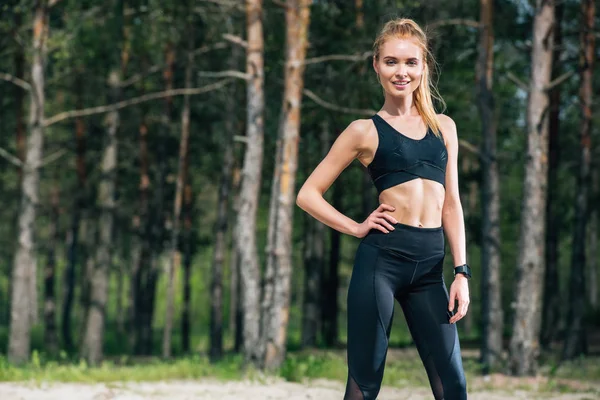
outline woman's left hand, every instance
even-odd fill
[[[466,314],[468,309],[469,301],[470,303],[469,294],[468,279],[462,274],[457,274],[450,288],[448,310],[452,312],[455,306],[455,300],[458,300],[458,305],[457,312],[450,318],[449,322],[452,324],[463,318]]]

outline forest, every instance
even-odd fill
[[[346,295],[359,239],[326,227],[296,206],[297,191],[326,154],[336,138],[353,120],[372,117],[383,105],[383,95],[372,66],[373,42],[384,23],[396,17],[412,18],[426,29],[436,61],[435,80],[446,105],[436,101],[437,112],[452,116],[458,129],[460,194],[465,218],[468,262],[472,269],[469,312],[458,324],[462,346],[469,351],[474,375],[536,376],[577,360],[585,365],[587,380],[600,382],[600,262],[600,133],[598,22],[594,0],[184,0],[2,0],[0,12],[0,381],[20,379],[16,372],[41,363],[76,364],[99,367],[108,362],[141,366],[153,358],[166,363],[198,357],[215,366],[232,362],[241,369],[290,372],[307,354],[342,354],[346,344]],[[365,167],[355,160],[324,195],[335,208],[359,223],[380,204]],[[398,307],[389,340],[391,349],[411,348],[413,341]],[[452,283],[452,257],[446,257],[445,282]]]

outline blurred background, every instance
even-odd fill
[[[260,369],[294,368],[308,348],[340,353],[346,342],[346,293],[358,240],[323,226],[294,205],[296,192],[350,121],[371,116],[383,105],[382,92],[372,68],[372,44],[382,24],[395,17],[411,17],[427,30],[439,73],[438,88],[448,108],[437,102],[438,111],[452,116],[458,127],[460,189],[466,224],[468,260],[473,270],[470,311],[458,326],[470,371],[533,375],[546,365],[548,374],[568,360],[584,362],[575,375],[600,379],[598,356],[600,349],[599,260],[599,126],[597,49],[598,27],[594,1],[440,0],[189,0],[178,2],[159,0],[3,0],[0,9],[0,353],[7,378],[9,365],[23,365],[35,360],[83,360],[92,366],[110,360],[186,357],[192,353],[217,363],[224,358]],[[377,194],[360,162],[351,163],[325,195],[331,205],[360,223],[378,206]],[[389,343],[392,348],[410,347],[413,343],[398,306]],[[446,283],[452,282],[452,257],[447,254]],[[344,378],[343,356],[339,356],[339,377]]]

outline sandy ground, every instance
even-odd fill
[[[338,382],[323,380],[311,381],[303,384],[286,382],[278,379],[268,379],[264,381],[241,381],[221,382],[212,380],[192,381],[146,382],[127,382],[104,384],[51,383],[0,383],[0,400],[140,400],[144,399],[155,400],[163,399],[176,400],[299,400],[342,400],[344,385]],[[551,393],[520,389],[511,389],[511,387],[524,387],[508,380],[501,381],[493,377],[491,382],[474,382],[474,387],[469,393],[469,400],[502,400],[525,399],[568,400],[585,400],[600,399],[600,392],[597,387],[589,387],[590,391],[575,393]],[[395,388],[383,387],[378,400],[429,400],[433,398],[428,388]],[[485,384],[494,386],[493,392],[485,388]]]

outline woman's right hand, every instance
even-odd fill
[[[391,225],[399,222],[396,219],[390,215],[385,213],[384,211],[394,211],[395,207],[385,204],[381,204],[378,208],[371,213],[365,221],[357,226],[355,232],[355,236],[359,238],[366,236],[371,229],[377,229],[387,234],[395,228]]]

